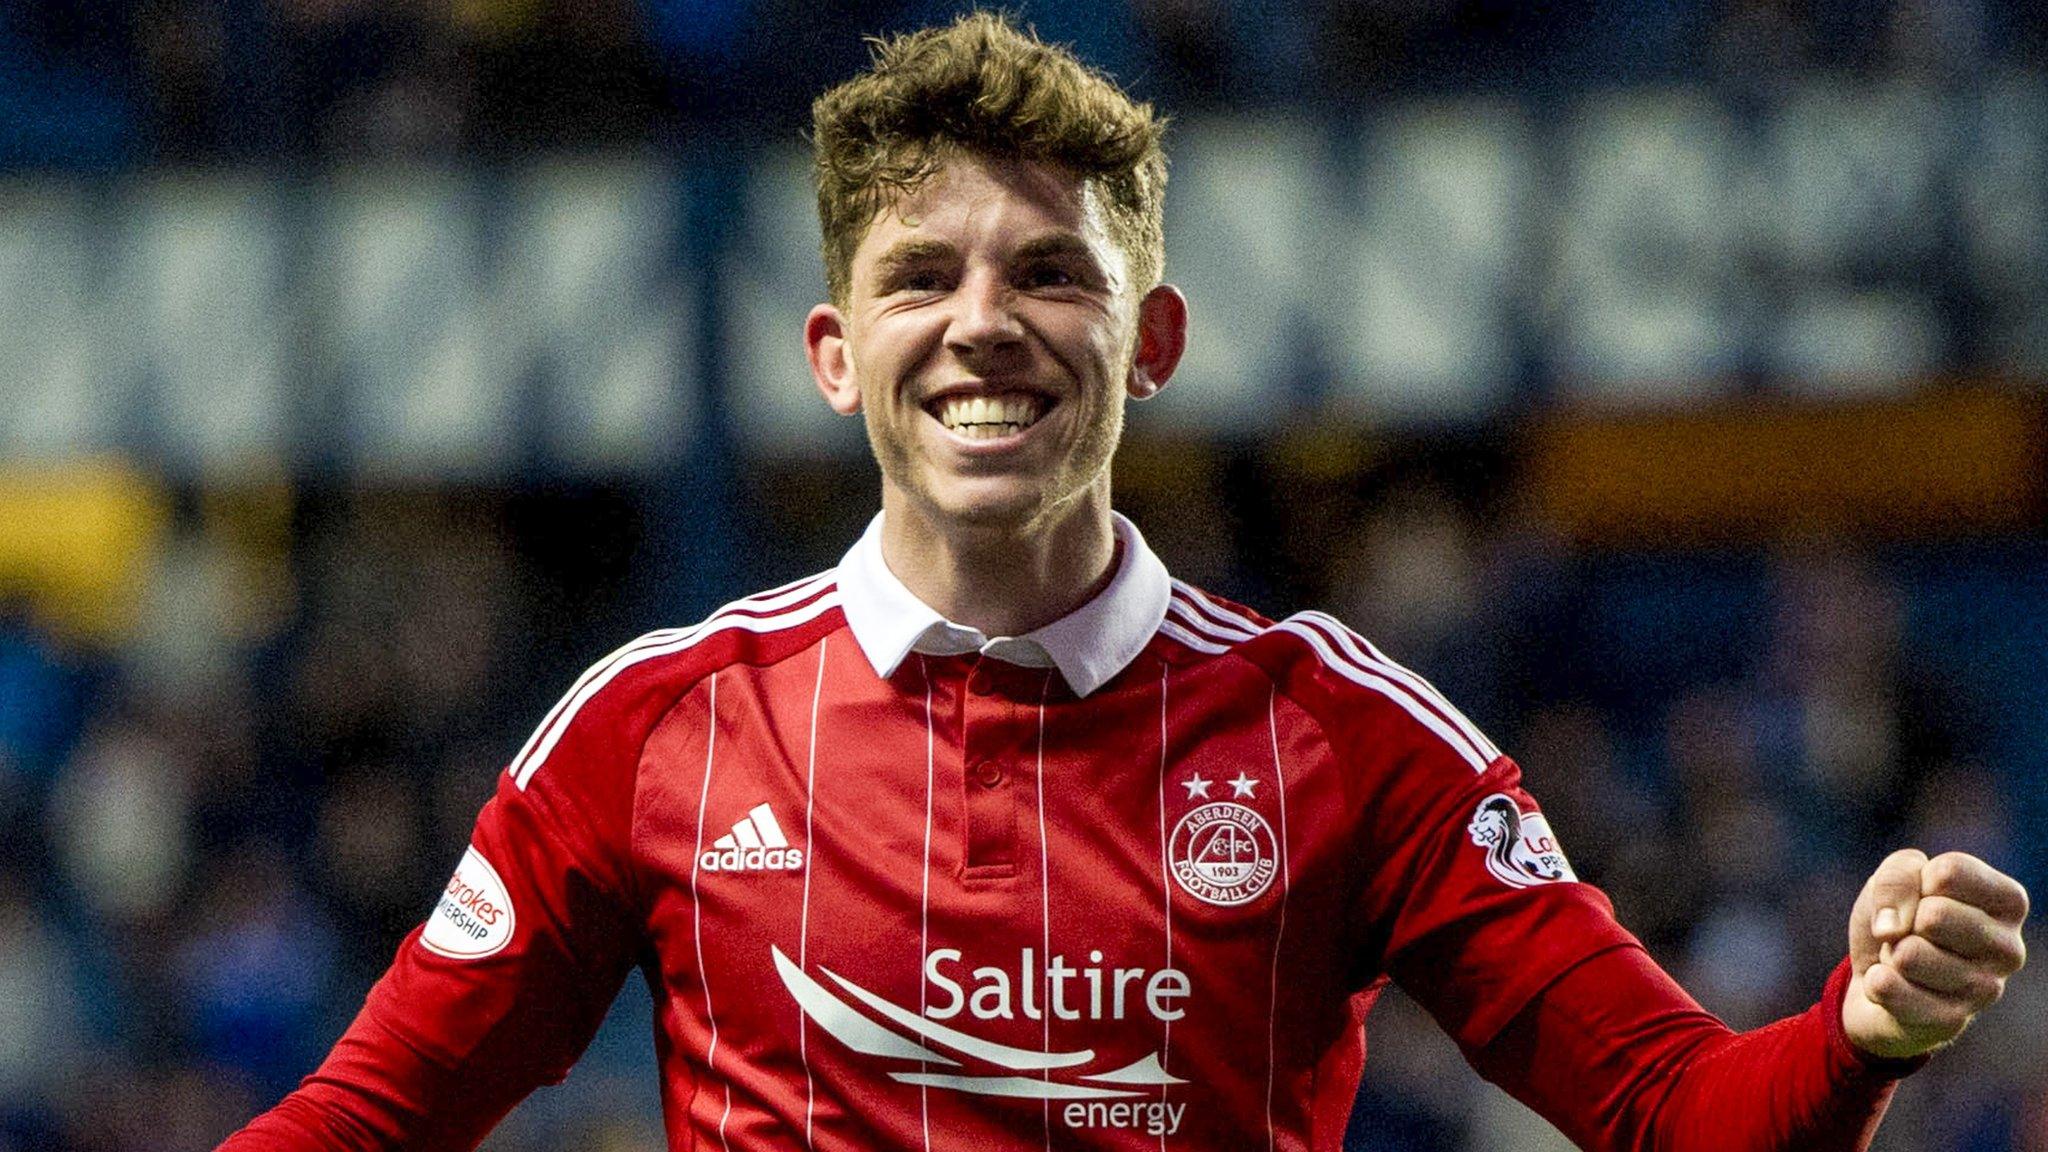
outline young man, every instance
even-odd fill
[[[469,1148],[528,1090],[563,1076],[635,965],[652,986],[670,1146],[717,1148],[1338,1148],[1361,1067],[1365,1012],[1390,976],[1428,1007],[1478,1067],[1591,1149],[1855,1149],[1867,1144],[1897,1076],[1960,1032],[2020,965],[2024,891],[1973,857],[1902,852],[1882,863],[1849,916],[1849,954],[1811,1011],[1749,1034],[1731,1034],[1674,986],[1570,867],[1510,761],[1427,684],[1328,617],[1308,612],[1276,624],[1173,581],[1133,527],[1110,511],[1109,469],[1126,397],[1148,397],[1171,379],[1189,328],[1186,301],[1160,278],[1161,124],[1068,56],[980,15],[883,45],[873,70],[817,102],[816,148],[830,302],[810,313],[805,334],[818,386],[835,410],[863,415],[883,476],[882,513],[835,571],[735,603],[697,626],[643,636],[585,673],[515,757],[440,903],[317,1074],[228,1148]]]

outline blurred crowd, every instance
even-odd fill
[[[660,607],[659,492],[602,486],[572,491],[365,490],[308,486],[280,492],[187,493],[151,566],[142,627],[113,650],[70,642],[16,604],[0,632],[0,1150],[68,1152],[204,1149],[309,1071],[425,910],[501,767],[562,685],[616,643],[710,607]],[[1439,684],[1519,759],[1577,866],[1686,986],[1734,1026],[1751,1026],[1808,1006],[1844,950],[1845,916],[1864,875],[1893,846],[1968,849],[2040,885],[2043,847],[2021,833],[2043,801],[2018,748],[2048,697],[2035,656],[2048,613],[2048,554],[1959,543],[1878,549],[1835,538],[1663,556],[1603,553],[1558,539],[1514,503],[1513,476],[1486,459],[1345,471],[1259,445],[1156,445],[1132,443],[1119,498],[1180,575],[1267,609],[1314,604],[1332,609]],[[2048,994],[2023,977],[2006,1007],[1906,1086],[1879,1147],[1920,1152],[2048,1152],[2048,1073],[2026,1056],[2048,1040]],[[1395,994],[1379,1010],[1352,1146],[1384,1152],[1547,1148],[1545,1130],[1459,1068],[1457,1054],[1414,1005]],[[544,1091],[489,1147],[660,1148],[645,997],[633,991],[567,1088]],[[763,585],[830,565],[872,509],[871,480],[852,465],[745,467],[735,481],[760,545],[745,578]]]
[[[861,65],[861,36],[922,25],[959,9],[959,0],[863,0],[826,6],[774,0],[19,0],[0,6],[0,167],[107,167],[142,161],[474,155],[562,144],[585,146],[799,130],[812,96]],[[1546,94],[1644,81],[1695,80],[1765,97],[1797,75],[1901,75],[1938,83],[2048,59],[2048,28],[2019,0],[1584,0],[1530,7],[1469,0],[1306,0],[1280,11],[1252,0],[1037,0],[1015,7],[1047,37],[1070,43],[1135,91],[1178,114],[1279,103],[1345,107],[1403,92],[1481,89]]]

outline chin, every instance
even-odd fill
[[[961,525],[981,529],[1021,529],[1034,522],[1044,505],[1038,498],[1020,499],[990,500],[942,501],[937,506],[946,518]]]
[[[927,492],[928,506],[947,520],[968,527],[985,530],[1004,529],[1022,529],[1037,521],[1049,504],[1048,494],[1037,485],[998,482],[953,486],[947,490]]]

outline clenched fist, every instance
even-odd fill
[[[1917,1056],[1955,1040],[1978,1013],[2003,996],[2005,981],[2026,962],[2021,928],[2030,906],[2024,886],[1974,856],[1955,851],[1930,859],[1922,852],[1908,849],[1894,853],[1884,861],[1863,888],[1850,918],[1849,943],[1853,974],[1843,1005],[1844,1026],[1851,1043],[1874,1056],[1899,1058]]]

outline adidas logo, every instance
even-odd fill
[[[791,847],[768,805],[764,803],[754,807],[748,814],[734,825],[731,832],[717,839],[712,848],[701,853],[698,863],[703,870],[733,872],[775,870],[790,871],[804,867],[804,850]]]

